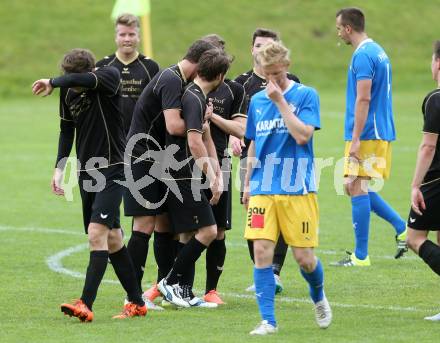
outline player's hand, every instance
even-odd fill
[[[203,133],[204,133],[210,130],[210,122],[206,121],[205,121],[202,126],[202,129]]]
[[[61,186],[61,185],[63,178],[63,172],[61,169],[57,168],[55,168],[53,176],[51,182],[51,186],[52,192],[56,195],[62,196],[64,195],[64,191]]]
[[[350,157],[357,160],[359,162],[361,162],[360,155],[360,144],[361,144],[359,139],[355,139],[353,140],[352,140],[350,149],[349,153],[349,157]]]
[[[246,209],[247,210],[248,210],[250,195],[250,193],[248,187],[245,187],[244,192],[243,190],[242,202]]]
[[[221,172],[220,173],[218,176],[216,172],[216,177],[213,183],[212,183],[210,187],[212,195],[212,197],[210,200],[210,204],[212,205],[216,205],[218,202],[220,198],[223,191],[223,180]]]
[[[244,142],[240,139],[236,137],[231,135],[230,138],[229,142],[232,150],[233,155],[237,157],[241,156],[242,151],[245,146]]]
[[[267,83],[266,90],[267,96],[274,102],[278,102],[282,100],[284,98],[283,95],[282,91],[278,84],[271,78],[269,78],[268,85]]]
[[[209,98],[206,109],[204,119],[206,121],[210,121],[213,113],[213,109],[212,98]]]
[[[47,79],[41,79],[36,81],[35,81],[32,86],[32,91],[34,95],[41,95],[44,97],[49,95],[52,93],[53,89],[49,81],[51,80]]]
[[[423,215],[421,211],[426,209],[426,207],[423,196],[422,192],[421,192],[419,187],[414,187],[412,188],[411,197],[411,206],[415,213],[416,213],[421,216]]]

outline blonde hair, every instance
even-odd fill
[[[269,42],[260,48],[256,53],[255,58],[257,63],[262,67],[282,63],[280,64],[290,65],[290,51],[283,45],[281,41],[272,41],[274,42]]]
[[[127,26],[129,27],[134,26],[139,29],[140,27],[140,22],[137,16],[134,15],[129,13],[124,13],[120,15],[119,15],[116,20],[115,22],[115,26],[120,25]]]

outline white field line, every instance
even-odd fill
[[[64,267],[62,263],[62,259],[71,255],[82,251],[88,249],[88,244],[86,243],[68,248],[46,258],[46,263],[52,271],[70,276],[76,278],[84,279],[85,275],[79,272],[73,271]],[[385,311],[426,312],[431,309],[421,309],[414,307],[386,306],[382,306],[362,304],[350,304],[331,302],[332,307],[349,308],[358,308],[376,310],[380,311],[387,310]],[[51,233],[73,235],[84,235],[78,232],[65,230],[44,228],[36,228],[32,227],[24,228],[16,228],[8,226],[0,226],[0,231],[23,231],[43,233]],[[276,301],[288,303],[304,303],[311,304],[310,300],[305,298],[283,297],[277,296]],[[231,292],[224,292],[223,294],[227,297],[232,297],[250,300],[254,300],[255,296],[252,294],[243,294]],[[119,284],[119,281],[105,279],[101,282],[113,284]],[[232,246],[247,247],[245,244],[234,244]],[[327,253],[334,255],[337,253],[333,251],[327,251]],[[320,251],[323,253],[326,251]]]
[[[0,226],[0,231],[23,231],[30,232],[49,233],[69,235],[86,236],[83,232],[78,230],[76,231],[71,230],[55,229],[48,228],[28,227],[24,227],[18,228],[10,226]],[[344,250],[326,250],[316,249],[317,255],[344,255]],[[248,247],[246,243],[243,243],[227,241],[226,245],[233,248],[246,248]],[[375,259],[394,260],[394,256],[388,255],[373,255],[369,256],[374,260]],[[419,258],[414,255],[410,255],[406,254],[404,258],[406,260],[416,260]]]

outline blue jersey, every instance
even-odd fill
[[[380,45],[370,39],[365,39],[357,48],[353,54],[348,72],[348,78],[346,98],[345,131],[345,141],[351,141],[355,117],[355,105],[357,93],[357,81],[362,80],[372,80],[371,97],[368,115],[360,140],[380,140],[391,141],[395,140],[395,131],[392,108],[392,91],[391,86],[392,80],[391,65],[387,55]]]
[[[313,142],[311,138],[306,145],[298,145],[287,129],[281,114],[275,104],[266,94],[266,90],[262,90],[253,96],[249,105],[246,132],[245,137],[255,142],[256,159],[260,162],[254,167],[250,182],[250,195],[265,194],[277,194],[300,195],[317,191],[314,166]],[[320,108],[318,94],[314,89],[292,81],[283,93],[285,98],[293,112],[302,122],[318,129],[320,128]]]

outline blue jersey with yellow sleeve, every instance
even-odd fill
[[[360,140],[380,140],[391,141],[395,140],[395,131],[392,107],[392,76],[390,60],[382,47],[371,39],[365,39],[357,48],[353,54],[348,72],[348,77],[346,99],[345,130],[345,141],[351,141],[355,117],[355,106],[357,94],[357,82],[361,80],[372,80],[371,96],[368,115]]]
[[[258,162],[254,167],[250,181],[250,195],[267,194],[277,194],[300,195],[317,191],[314,166],[313,142],[312,138],[305,145],[298,145],[285,124],[281,114],[274,102],[268,97],[265,90],[257,93],[252,97],[248,111],[247,127],[245,137],[254,141],[256,157]],[[283,94],[293,113],[304,123],[318,129],[320,128],[320,108],[318,94],[314,89],[292,81]]]

